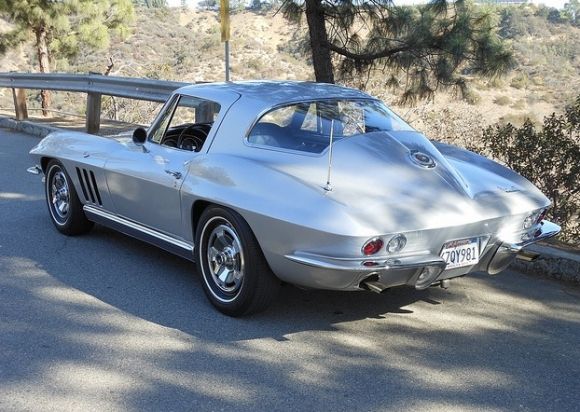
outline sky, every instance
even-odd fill
[[[564,4],[568,2],[568,0],[529,0],[530,3],[539,4],[543,4],[550,7],[562,8]],[[418,4],[427,2],[427,0],[394,0],[395,4]],[[172,7],[177,7],[181,6],[181,0],[167,0],[168,5]],[[197,5],[198,0],[187,0],[188,5],[193,6]]]

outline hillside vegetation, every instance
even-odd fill
[[[576,97],[574,93],[580,89],[580,29],[567,24],[551,23],[540,9],[530,6],[498,10],[498,29],[512,46],[518,66],[506,77],[489,80],[473,79],[470,94],[463,101],[450,93],[440,93],[431,101],[419,101],[415,107],[398,106],[398,91],[385,87],[386,74],[377,72],[363,82],[348,85],[366,88],[368,92],[386,101],[415,126],[431,137],[463,144],[478,138],[485,126],[501,121],[522,124],[527,116],[536,123],[555,111],[559,111]],[[220,81],[224,79],[223,45],[220,41],[218,13],[214,11],[200,11],[176,9],[141,9],[137,10],[132,33],[126,40],[114,39],[108,49],[95,52],[82,52],[73,60],[52,62],[55,71],[104,73],[112,58],[113,65],[110,75],[154,78],[187,81]],[[313,76],[308,54],[305,49],[306,27],[290,23],[280,15],[244,11],[232,15],[231,74],[232,80],[263,79],[283,79],[312,80]],[[31,45],[25,45],[4,55],[0,64],[0,71],[35,71],[36,63]],[[118,100],[113,103],[105,99],[105,114],[122,120],[147,122],[152,110],[138,110],[134,102]],[[55,109],[81,114],[83,109],[76,103],[76,97],[60,96],[56,101]],[[0,106],[7,108],[11,107],[11,96],[4,90]]]

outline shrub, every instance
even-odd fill
[[[246,65],[247,68],[250,68],[256,71],[258,71],[263,67],[265,66],[260,57],[252,57],[247,60]]]
[[[551,199],[553,205],[548,214],[563,227],[560,239],[578,245],[580,240],[580,94],[574,104],[567,107],[564,114],[558,115],[554,114],[544,119],[543,126],[537,129],[529,119],[519,129],[511,124],[490,126],[483,133],[483,152],[501,161],[531,181]]]
[[[528,83],[528,77],[526,73],[520,73],[520,74],[511,79],[510,86],[517,89],[521,89],[527,87]]]
[[[478,93],[473,90],[469,90],[465,92],[464,91],[463,97],[466,102],[471,105],[478,105],[481,101],[481,97]]]
[[[511,103],[511,100],[509,96],[500,96],[494,99],[494,103],[498,105],[503,106],[507,105]]]

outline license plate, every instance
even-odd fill
[[[478,238],[456,240],[445,243],[440,254],[446,263],[446,269],[449,269],[467,266],[471,266],[479,262],[479,242]]]

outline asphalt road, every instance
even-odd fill
[[[245,319],[230,319],[216,312],[206,300],[192,264],[133,239],[100,227],[88,235],[70,239],[59,234],[50,223],[39,178],[24,171],[31,163],[26,153],[39,139],[0,129],[0,410],[100,410],[155,411],[208,410],[369,410],[429,411],[508,410],[566,411],[580,410],[580,291],[546,279],[507,272],[495,277],[476,275],[455,280],[448,290],[433,288],[421,292],[410,289],[391,290],[384,294],[305,291],[285,286],[276,304],[268,312]]]

